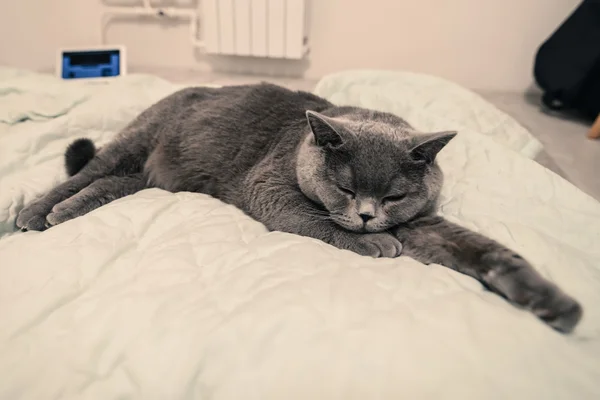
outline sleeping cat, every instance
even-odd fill
[[[471,276],[515,304],[529,310],[555,329],[570,333],[581,318],[582,309],[578,303],[540,275],[520,256],[492,240],[451,223],[436,215],[436,204],[442,184],[442,173],[435,160],[439,151],[455,136],[455,132],[419,133],[403,120],[391,114],[352,107],[338,107],[310,93],[292,91],[270,84],[217,88],[187,88],[167,97],[143,112],[111,142],[97,151],[89,140],[81,139],[73,143],[66,152],[67,170],[72,177],[18,213],[17,226],[25,230],[42,230],[85,214],[116,199],[150,187],[158,187],[172,192],[187,191],[204,193],[236,206],[271,230],[287,232],[319,239],[336,247],[372,257],[396,257],[402,253],[426,264],[437,263]]]

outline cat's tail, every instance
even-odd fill
[[[68,147],[65,153],[65,164],[68,175],[73,176],[79,172],[96,154],[96,148],[94,144],[90,139],[84,138],[80,138],[71,143]]]

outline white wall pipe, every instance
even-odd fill
[[[153,8],[150,4],[150,0],[143,0],[143,7],[127,7],[123,6],[119,7],[107,7],[103,15],[107,16],[153,16],[161,18],[167,17],[185,19],[189,20],[190,24],[190,39],[193,46],[202,48],[205,47],[205,43],[197,38],[199,17],[197,11],[188,9],[166,8]]]

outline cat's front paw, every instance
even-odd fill
[[[352,250],[359,254],[376,258],[383,257],[391,258],[398,257],[401,253],[402,249],[402,245],[399,240],[390,234],[386,233],[367,233],[358,235],[354,243]]]
[[[45,207],[43,203],[34,202],[20,211],[17,217],[16,222],[17,227],[24,231],[32,230],[37,231],[42,231],[46,229],[47,225],[46,216],[48,213],[47,207]]]
[[[562,291],[558,286],[542,277],[528,262],[518,255],[508,250],[490,253],[481,258],[489,270],[482,277],[489,287],[504,296],[509,300],[529,310],[539,318],[553,328],[561,332],[568,333],[573,331],[583,315],[583,309],[577,301]]]
[[[548,294],[537,301],[532,308],[533,313],[546,323],[558,331],[566,333],[573,331],[583,315],[583,310],[580,304],[575,300],[557,288],[552,288]]]

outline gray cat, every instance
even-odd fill
[[[552,283],[544,279],[519,255],[492,240],[453,224],[436,215],[436,204],[442,184],[442,173],[435,161],[437,153],[455,136],[455,132],[420,134],[399,117],[390,114],[352,107],[338,107],[310,93],[291,91],[274,85],[263,84],[219,88],[187,88],[167,97],[143,112],[110,143],[97,151],[88,139],[79,139],[66,152],[67,169],[71,177],[19,213],[16,225],[24,230],[42,230],[85,214],[107,203],[149,187],[158,187],[172,192],[185,191],[205,193],[236,206],[271,230],[287,232],[319,239],[340,248],[373,257],[395,257],[404,254],[426,264],[437,263],[473,277],[514,304],[529,310],[555,329],[564,332],[572,331],[582,316],[582,307]]]

